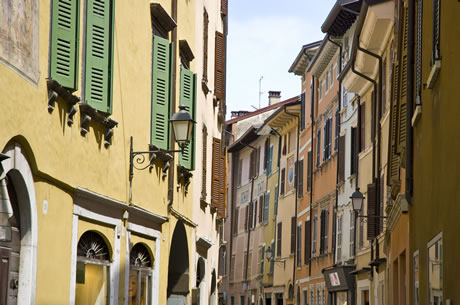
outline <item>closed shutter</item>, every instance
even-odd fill
[[[298,186],[297,193],[299,198],[303,197],[304,181],[304,161],[303,159],[299,161],[298,162],[298,176],[297,174],[298,180]]]
[[[261,151],[260,147],[257,147],[256,154],[255,172],[255,174],[256,178],[259,174],[260,170],[260,157]]]
[[[367,216],[368,214],[367,223],[367,239],[369,240],[373,240],[377,235],[377,228],[376,224],[377,224],[376,220],[377,212],[377,190],[376,185],[377,184],[373,183],[372,184],[368,184],[367,203],[368,204],[367,209]]]
[[[274,207],[274,216],[277,216],[278,206],[279,193],[279,189],[278,185],[275,186],[275,190]]]
[[[209,29],[208,31],[209,21],[209,17],[207,12],[205,8],[204,10],[203,15],[203,75],[202,77],[203,81],[207,82],[208,78],[208,35]]]
[[[319,167],[320,163],[320,154],[321,140],[320,142],[321,136],[321,131],[319,127],[318,129],[317,135],[316,142],[317,140],[316,155],[316,167]]]
[[[311,192],[312,182],[312,150],[309,150],[307,156],[307,192]]]
[[[416,57],[415,61],[416,77],[416,94],[417,100],[416,104],[421,104],[422,79],[422,36],[423,14],[423,0],[416,0],[417,8],[416,15],[417,13],[416,22]]]
[[[407,92],[408,62],[407,58],[408,50],[408,9],[404,7],[403,22],[403,35],[402,39],[403,41],[401,58],[402,60],[402,65],[400,79],[401,88],[400,93],[399,108],[399,112],[398,116],[399,120],[398,127],[398,135],[397,152],[401,154],[405,149],[406,132],[407,126],[406,122],[407,104]]]
[[[221,178],[219,169],[220,165],[220,158],[221,144],[221,140],[217,138],[213,138],[212,159],[212,174],[211,197],[211,205],[216,208],[218,207],[219,201],[219,190],[221,182],[222,176]]]
[[[269,139],[267,138],[264,143],[264,163],[263,168],[264,170],[267,169],[268,165],[269,151],[270,148]],[[268,171],[267,172],[268,174]]]
[[[277,256],[281,256],[282,238],[282,222],[278,223],[277,238]]]
[[[217,99],[222,100],[224,96],[224,92],[225,86],[224,82],[225,66],[225,44],[224,35],[221,33],[216,31],[215,36],[215,79],[214,77],[215,87],[214,92]]]
[[[281,171],[281,187],[280,194],[283,195],[285,194],[285,171],[286,171],[284,167]]]
[[[324,120],[323,129],[323,133],[324,131],[323,138],[323,153],[322,151],[323,159],[322,157],[323,163],[326,159],[327,143],[328,143],[327,138],[328,133],[327,128],[327,124],[328,120],[326,119]]]
[[[179,99],[180,105],[184,105],[186,109],[185,110],[190,114],[193,119],[195,119],[195,99],[196,75],[191,71],[182,67],[181,66],[180,75],[180,97]],[[195,127],[192,133],[192,138],[189,144],[179,154],[179,161],[181,165],[190,170],[194,170],[194,164],[195,136]]]
[[[382,117],[385,112],[386,108],[387,98],[387,63],[386,56],[383,60],[382,79],[382,95],[381,108],[381,112],[380,117]]]
[[[226,151],[225,153],[221,153],[219,159],[220,164],[219,165],[219,172],[221,179],[220,178],[219,193],[219,202],[217,208],[217,217],[222,219],[226,217],[227,203],[227,162],[226,155],[227,157]]]
[[[432,36],[432,42],[433,46],[432,53],[432,63],[433,65],[435,60],[440,59],[440,24],[440,15],[441,11],[440,10],[440,6],[441,0],[433,0],[433,5]]]
[[[253,150],[252,149],[250,156],[250,162],[249,175],[249,179],[251,179],[255,177],[256,156],[256,152]]]
[[[398,120],[399,98],[399,65],[395,64],[394,63],[392,79],[392,93],[390,115],[390,136],[389,161],[390,163],[389,168],[388,183],[390,184],[394,183],[391,181],[399,180],[399,154],[397,154],[397,127],[399,119]]]
[[[324,230],[325,228],[324,240],[323,245],[324,243],[324,253],[327,253],[328,249],[329,225],[329,210],[326,210],[325,213],[325,219]]]
[[[86,55],[85,72],[85,98],[87,103],[96,109],[107,114],[111,112],[111,98],[110,94],[111,86],[111,50],[111,38],[112,32],[111,9],[112,1],[108,0],[104,1],[100,0],[87,0],[86,31]]]
[[[305,239],[304,246],[304,264],[308,264],[309,261],[311,257],[311,221],[309,220],[305,222],[305,236],[304,241]]]
[[[301,95],[301,130],[304,130],[305,128],[305,97],[305,93],[304,91]]]
[[[228,14],[228,0],[221,0],[221,14],[225,16],[229,15]]]
[[[255,228],[257,220],[257,214],[258,208],[257,210],[258,205],[258,201],[256,200],[253,201],[252,210],[251,227],[251,228]]]
[[[384,190],[385,192],[384,183],[384,176],[383,173],[379,181],[380,188],[379,191],[379,214],[380,218],[378,219],[379,227],[378,234],[382,233],[383,231],[383,226],[384,206]]]
[[[248,231],[249,225],[249,207],[250,203],[246,206],[245,207],[245,231]]]
[[[301,267],[302,261],[302,256],[301,254],[302,246],[301,242],[302,238],[302,228],[300,224],[297,228],[297,263],[297,267]]]
[[[168,40],[155,35],[153,38],[152,89],[151,140],[151,144],[162,149],[169,149],[169,125],[168,123],[170,107],[169,103],[170,85],[170,45]]]
[[[233,228],[233,234],[237,234],[238,233],[239,221],[239,208],[236,208],[234,211]]]
[[[50,75],[51,79],[56,80],[64,87],[75,90],[77,89],[78,61],[79,47],[78,49],[79,9],[78,1],[66,0],[52,0],[52,21],[50,59]]]
[[[270,197],[270,193],[266,193],[265,196],[264,205],[263,218],[263,222],[266,223],[268,222],[269,214]]]
[[[357,133],[358,131],[356,127],[352,127],[351,130],[351,144],[350,169],[350,175],[357,173],[357,166],[358,158],[357,160],[358,144],[358,140]]]
[[[346,165],[345,156],[345,136],[340,136],[339,138],[338,145],[339,165],[339,182],[344,182],[345,180],[345,163]]]
[[[205,200],[206,200],[207,192],[206,193],[207,183],[207,128],[204,124],[203,126],[202,133],[202,177],[201,198]]]
[[[320,254],[323,254],[324,252],[324,245],[325,227],[325,211],[321,211],[320,218]]]
[[[296,246],[295,242],[296,244],[296,219],[297,218],[293,217],[291,219],[291,247],[290,252],[291,254],[295,253]]]

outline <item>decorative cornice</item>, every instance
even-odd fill
[[[72,94],[70,90],[62,86],[58,81],[51,79],[47,79],[48,97],[48,112],[51,113],[53,112],[55,107],[55,103],[58,97],[61,97],[67,104],[69,108],[68,113],[67,125],[70,126],[73,124],[73,118],[77,111],[77,109],[75,106],[80,100],[80,98]]]

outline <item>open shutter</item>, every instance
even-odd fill
[[[202,130],[202,175],[201,198],[206,201],[207,193],[207,134],[207,128],[204,124]]]
[[[296,238],[295,240],[296,232],[296,219],[295,217],[291,217],[291,247],[290,252],[291,254],[295,253],[296,245]]]
[[[320,254],[323,254],[324,252],[324,246],[325,228],[325,211],[321,211],[320,218]]]
[[[350,175],[356,174],[357,170],[357,164],[358,160],[357,158],[358,146],[357,127],[352,127],[351,130],[351,147],[350,166]]]
[[[275,190],[274,207],[274,216],[277,216],[278,208],[279,193],[279,189],[278,185],[275,186]]]
[[[264,198],[265,200],[264,194],[263,194],[259,196],[259,213],[258,222],[261,223],[262,223],[263,219],[264,207]]]
[[[281,189],[280,194],[283,195],[285,194],[285,178],[286,180],[285,174],[286,170],[284,167],[281,171]]]
[[[103,1],[89,0],[87,2],[86,29],[86,45],[85,84],[85,98],[87,103],[99,111],[107,113],[111,112],[110,80],[111,52],[111,7],[112,1],[108,0]]]
[[[281,256],[282,238],[282,222],[280,222],[279,224],[278,222],[277,239],[277,256]]]
[[[365,133],[366,129],[365,125],[366,109],[365,111],[366,105],[366,104],[362,103],[364,104],[360,104],[360,110],[359,115],[360,113],[360,124],[359,122],[360,128],[360,152],[364,150],[365,146]]]
[[[307,192],[311,192],[312,180],[312,150],[309,150],[307,156]]]
[[[368,204],[367,209],[367,216],[368,214],[367,223],[367,239],[369,240],[373,240],[377,235],[377,228],[376,224],[377,224],[376,218],[377,214],[377,190],[376,185],[377,184],[373,183],[372,184],[368,184],[367,203]]]
[[[250,203],[246,206],[245,207],[245,225],[244,227],[246,232],[248,230],[249,226],[249,205],[252,203]]]
[[[378,219],[379,228],[378,232],[379,234],[383,232],[383,217],[381,216],[384,216],[384,190],[385,192],[384,185],[384,175],[382,174],[379,181],[379,216],[382,217]]]
[[[219,163],[219,174],[220,178],[219,191],[219,195],[217,209],[217,217],[221,218],[221,219],[225,218],[226,214],[227,200],[227,170],[226,168],[227,164],[226,153],[222,153],[222,150],[220,150]]]
[[[304,260],[304,264],[308,264],[309,261],[311,257],[311,220],[309,220],[305,222],[305,233]]]
[[[78,48],[79,8],[78,1],[68,0],[52,0],[52,21],[50,59],[50,78],[57,81],[63,86],[70,89],[77,90],[78,53]]]
[[[225,168],[226,164],[226,160],[225,155],[221,153],[221,140],[217,138],[213,138],[212,173],[211,200],[212,206],[217,209],[217,216],[221,218],[225,218],[226,200],[225,196],[226,192],[226,172]]]
[[[297,162],[298,168],[297,174],[298,173],[297,177],[298,181],[298,186],[297,193],[299,198],[303,197],[304,183],[304,161],[303,159]]]
[[[339,139],[338,147],[339,163],[339,182],[344,182],[345,178],[345,162],[346,164],[345,157],[345,136],[340,136]]]
[[[325,213],[325,217],[324,215],[325,221],[324,228],[325,232],[324,237],[324,253],[327,253],[328,249],[329,225],[329,210],[326,210]]]
[[[398,138],[397,149],[398,153],[403,153],[405,149],[406,132],[407,126],[406,122],[407,104],[407,87],[408,65],[407,55],[408,51],[408,9],[404,7],[403,22],[402,52],[401,57],[402,63],[402,69],[400,77],[401,90],[400,91],[399,110],[398,119],[399,117],[398,132]]]
[[[214,76],[215,87],[214,92],[217,99],[222,100],[224,96],[224,76],[225,70],[224,72],[225,64],[225,44],[224,35],[221,33],[216,31],[215,36],[215,78]]]
[[[195,118],[195,91],[196,77],[193,72],[185,68],[181,67],[180,72],[180,97],[179,99],[180,105],[184,105],[186,109],[184,110],[188,111],[193,119]],[[195,135],[195,127],[192,133],[192,138],[189,144],[183,150],[179,155],[180,164],[190,170],[194,170],[194,157]]]
[[[229,15],[228,14],[228,0],[221,0],[221,14],[225,16]]]
[[[301,130],[304,130],[305,128],[305,93],[304,91],[301,95]]]
[[[392,94],[390,114],[390,133],[389,162],[390,162],[388,179],[389,177],[389,185],[394,181],[399,179],[399,156],[397,153],[397,127],[398,123],[399,95],[399,65],[395,64],[394,63],[392,79]]]
[[[233,228],[233,234],[237,234],[238,233],[239,221],[239,208],[236,208],[234,211]]]
[[[266,193],[265,195],[264,206],[263,219],[264,223],[266,223],[268,222],[269,214],[270,195],[270,193]]]
[[[151,127],[151,144],[162,149],[169,149],[169,132],[168,123],[170,107],[169,103],[170,73],[170,44],[168,40],[154,35],[153,40],[152,77],[152,109],[151,118],[152,122]]]

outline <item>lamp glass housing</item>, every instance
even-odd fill
[[[186,108],[183,104],[179,106],[180,111],[174,114],[172,118],[169,120],[172,125],[173,132],[175,140],[182,149],[190,142],[192,136],[193,124],[195,123],[190,115],[186,110]]]
[[[269,246],[265,251],[265,255],[268,261],[271,261],[273,253],[272,254],[272,250]]]
[[[365,198],[361,192],[359,191],[359,187],[352,195],[351,197],[353,209],[356,213],[360,214],[362,210],[363,204],[363,202]]]

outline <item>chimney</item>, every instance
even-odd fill
[[[281,96],[281,91],[269,91],[268,95],[269,101],[269,105],[272,105],[280,102]]]

